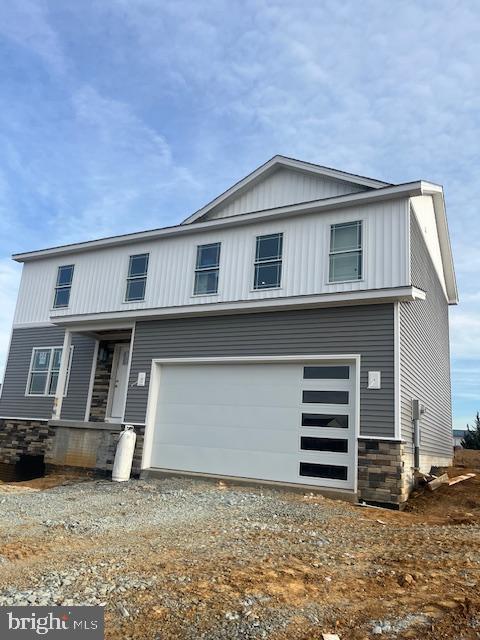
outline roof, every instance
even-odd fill
[[[219,205],[237,196],[275,171],[280,168],[287,168],[305,172],[306,173],[319,175],[324,177],[336,180],[349,182],[369,188],[379,188],[393,185],[386,182],[316,164],[295,159],[280,155],[276,155],[260,166],[196,212],[185,219],[182,224],[189,224],[202,218],[210,211]]]
[[[464,437],[467,432],[467,429],[454,429],[453,432],[453,436],[456,437]]]
[[[42,258],[144,241],[150,241],[162,238],[247,224],[251,222],[316,212],[327,211],[343,207],[355,206],[385,200],[422,195],[430,195],[433,199],[448,298],[451,304],[458,303],[458,297],[442,187],[426,181],[420,181],[398,184],[393,184],[277,155],[275,156],[214,200],[178,225],[162,228],[125,234],[16,254],[11,257],[18,262],[26,262]],[[237,194],[270,172],[274,171],[279,167],[288,167],[295,170],[313,173],[337,180],[351,182],[362,186],[366,189],[352,193],[287,205],[210,220],[203,220],[204,215],[214,207]]]

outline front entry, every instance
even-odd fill
[[[130,344],[116,344],[113,358],[108,407],[107,416],[107,420],[111,422],[122,422],[124,415],[128,382],[129,364]]]

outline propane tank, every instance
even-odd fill
[[[129,480],[130,476],[136,440],[136,436],[133,425],[126,424],[123,431],[120,434],[116,449],[112,475],[112,481],[121,482]]]

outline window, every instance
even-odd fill
[[[216,294],[218,290],[220,251],[221,243],[214,243],[210,244],[197,246],[197,251],[194,288],[194,295],[199,295]]]
[[[27,386],[27,395],[46,396],[54,396],[56,391],[63,347],[49,347],[45,348],[33,348]],[[71,347],[69,361],[67,371],[67,380],[64,395],[67,393],[68,382],[73,351],[73,347]]]
[[[304,369],[304,379],[349,379],[349,373],[350,369],[349,366],[306,366]]]
[[[343,466],[310,463],[309,463],[300,462],[300,476],[334,479],[347,480],[348,476],[348,471],[347,467]]]
[[[303,403],[315,403],[338,404],[348,404],[349,400],[349,393],[346,391],[313,391],[307,390],[303,392],[303,397],[302,399]]]
[[[331,225],[330,238],[329,271],[329,282],[340,282],[345,281],[358,280],[362,278],[362,221],[351,222]]]
[[[54,304],[54,308],[64,308],[68,307],[74,270],[74,265],[58,266],[57,279],[55,289]]]
[[[302,426],[311,427],[338,428],[348,428],[348,415],[334,415],[320,414],[302,413]]]
[[[326,438],[303,436],[301,438],[301,449],[311,451],[320,451],[342,453],[348,453],[348,440],[344,439]]]
[[[130,255],[125,302],[136,301],[144,301],[146,284],[149,258],[149,254]]]
[[[283,233],[259,236],[256,240],[255,268],[254,279],[254,289],[260,289],[275,288],[280,286],[282,267]]]

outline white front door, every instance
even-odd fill
[[[118,344],[115,348],[114,357],[112,367],[111,390],[111,399],[109,415],[109,419],[114,422],[120,422],[123,420],[126,398],[128,379],[130,344]]]

